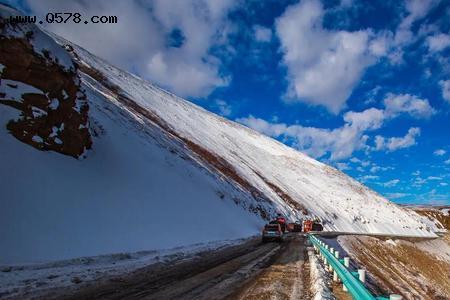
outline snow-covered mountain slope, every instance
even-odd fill
[[[185,142],[189,150],[196,152],[195,147],[189,147],[190,142],[202,148],[198,154],[204,151],[218,159],[223,160],[230,170],[215,169],[223,176],[233,181],[243,189],[252,189],[256,199],[265,199],[279,211],[292,218],[307,216],[320,218],[326,224],[325,228],[329,230],[356,232],[411,234],[430,234],[421,218],[415,213],[397,206],[340,171],[317,161],[285,145],[246,127],[218,116],[159,88],[152,84],[133,75],[118,69],[75,45],[71,45],[74,55],[86,73],[81,77],[88,85],[94,81],[109,90],[109,98],[119,102],[121,96],[134,102],[152,115],[148,118],[167,133]],[[201,155],[202,163],[217,167],[212,159]],[[61,40],[62,44],[69,42]]]
[[[76,159],[58,149],[39,147],[26,141],[19,141],[5,125],[24,116],[24,111],[1,102],[15,93],[17,102],[23,103],[27,93],[47,95],[46,90],[16,77],[14,92],[10,88],[11,80],[3,70],[0,84],[0,189],[2,193],[0,204],[0,260],[7,262],[33,261],[149,249],[158,249],[200,242],[242,237],[257,233],[264,221],[280,212],[292,219],[307,217],[322,219],[327,230],[415,235],[434,235],[435,227],[417,214],[394,204],[342,173],[270,138],[207,111],[127,72],[122,71],[75,45],[60,38],[54,37],[71,54],[77,74],[81,80],[81,91],[87,97],[89,129],[92,147],[83,154],[84,158]],[[1,39],[19,38],[33,46],[34,38],[11,36],[3,27]],[[57,57],[62,49],[51,41],[44,52]],[[31,141],[46,143],[51,134]],[[31,47],[38,58],[45,56],[40,49]],[[58,134],[62,134],[61,124],[72,119],[58,120]],[[30,30],[43,34],[34,25]],[[53,60],[60,63],[63,71],[67,67],[58,60]],[[15,67],[11,64],[6,71]],[[5,65],[1,56],[0,64]],[[2,16],[6,8],[2,7]]]

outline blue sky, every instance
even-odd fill
[[[46,25],[48,29],[73,41],[100,56],[210,110],[267,134],[324,162],[334,165],[394,201],[401,203],[423,203],[450,204],[450,1],[417,0],[413,1],[358,1],[354,0],[258,1],[219,0],[211,1],[190,0],[118,1],[41,1],[9,1],[29,14],[42,16],[51,11],[81,12],[83,16],[102,15],[117,15],[120,23],[99,25],[61,24]]]

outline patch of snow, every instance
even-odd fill
[[[59,100],[55,98],[53,100],[52,98],[50,105],[49,103],[49,108],[53,109],[51,110],[56,110],[59,106]]]
[[[32,141],[36,142],[37,143],[43,143],[43,141],[42,137],[38,136],[39,135],[35,135],[32,137]]]
[[[63,144],[63,143],[60,139],[56,137],[54,140],[56,144],[60,144],[59,145]]]
[[[32,109],[32,114],[34,118],[45,116],[47,115],[47,112],[39,108],[33,106]]]
[[[5,95],[5,99],[15,100],[20,101],[22,101],[22,95],[27,93],[40,94],[44,94],[42,91],[30,85],[17,81],[5,79],[1,79],[0,82],[0,93],[4,93]]]
[[[389,239],[384,242],[393,246],[397,246],[396,242],[391,239]]]
[[[144,251],[132,253],[121,253],[91,257],[82,257],[68,260],[45,263],[21,265],[0,265],[0,295],[5,295],[12,296],[19,295],[32,288],[34,293],[42,289],[68,287],[74,286],[72,278],[77,277],[83,280],[83,284],[91,282],[101,278],[103,280],[107,277],[127,274],[139,269],[155,263],[167,263],[181,259],[188,259],[201,252],[207,251],[211,251],[245,242],[247,239],[237,239],[233,240],[225,240],[213,242],[196,244],[168,249]]]
[[[311,285],[310,289],[312,293],[312,300],[334,300],[335,298],[333,294],[330,290],[328,286],[329,286],[329,277],[327,273],[322,266],[314,252],[314,248],[308,248],[308,253],[310,268],[310,279]]]
[[[58,134],[58,129],[59,131],[58,127],[54,126],[52,127],[52,131],[49,136],[50,137],[56,137]]]
[[[4,65],[0,63],[0,75],[2,73],[5,67]]]

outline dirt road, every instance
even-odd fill
[[[222,249],[217,251],[201,253],[192,259],[178,261],[168,265],[163,263],[150,266],[137,271],[131,275],[93,284],[78,291],[65,291],[65,295],[60,294],[55,299],[309,299],[307,292],[309,283],[305,284],[308,279],[309,271],[303,272],[305,254],[304,237],[292,234],[287,237],[284,243],[271,243],[261,244],[260,239],[251,240],[243,244]]]
[[[305,267],[304,259],[305,257],[304,238],[299,236],[295,236],[285,246],[283,250],[271,265],[264,269],[261,273],[246,284],[237,292],[231,297],[234,299],[309,299],[308,290],[309,292],[309,269]],[[304,288],[305,282],[307,283],[307,289]]]

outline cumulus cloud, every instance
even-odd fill
[[[67,11],[80,12],[83,16],[102,15],[116,15],[118,19],[118,24],[74,24],[70,22],[66,24],[48,24],[47,29],[56,33],[121,67],[138,74],[182,96],[199,97],[207,96],[215,87],[227,85],[231,81],[229,77],[221,73],[221,64],[219,59],[210,53],[211,48],[220,44],[227,38],[222,35],[228,25],[227,14],[235,5],[234,0],[216,1],[194,0],[179,1],[173,0],[132,1],[118,0],[79,1],[75,0],[63,1],[52,0],[32,1],[27,2],[33,14],[44,15],[49,11]]]
[[[388,199],[394,199],[403,198],[410,195],[411,194],[405,193],[395,192],[397,193],[387,193],[386,196]]]
[[[272,30],[269,28],[264,27],[259,25],[254,25],[256,26],[253,26],[255,40],[259,42],[270,42],[272,38]]]
[[[426,99],[421,99],[416,96],[408,94],[388,94],[383,101],[385,109],[370,108],[360,112],[348,111],[343,116],[344,125],[333,129],[306,127],[298,124],[288,125],[275,120],[271,122],[252,116],[238,119],[237,121],[267,135],[277,138],[282,138],[291,143],[296,148],[315,158],[319,158],[330,153],[330,160],[341,160],[350,157],[354,152],[359,150],[386,151],[390,152],[416,145],[416,139],[420,134],[420,128],[410,128],[407,134],[403,137],[385,137],[378,135],[374,138],[375,147],[370,147],[368,143],[369,139],[368,133],[382,127],[386,121],[397,117],[402,114],[410,115],[416,118],[428,118],[436,112]],[[361,161],[355,158],[351,158],[354,163],[360,162],[362,167],[367,167],[370,163]],[[371,170],[377,170],[373,166]]]
[[[388,187],[393,187],[397,185],[400,181],[399,179],[395,179],[388,181],[384,183],[383,182],[383,186]]]
[[[366,30],[350,32],[324,29],[322,25],[324,10],[320,2],[316,0],[306,0],[287,8],[283,15],[276,20],[276,32],[280,40],[283,57],[283,63],[287,66],[289,86],[287,94],[287,98],[293,101],[301,101],[315,105],[324,105],[330,112],[337,113],[344,108],[347,99],[360,79],[365,69],[376,61],[377,55],[381,55],[385,52],[382,40],[375,42],[371,32]]]
[[[250,117],[237,119],[237,121],[262,133],[276,138],[281,137],[292,142],[292,146],[316,158],[321,157],[328,153],[331,153],[331,160],[339,160],[348,157],[356,150],[366,147],[367,136],[363,135],[363,132],[350,124],[347,124],[342,127],[333,130],[310,127],[306,127],[299,125],[287,125],[283,123],[270,123],[262,119],[251,116]]]
[[[421,128],[413,127],[408,130],[407,134],[403,137],[394,137],[386,138],[379,135],[375,136],[375,145],[376,150],[386,150],[390,152],[395,151],[399,149],[406,148],[410,147],[416,144],[416,139],[420,134],[421,130],[419,129]]]
[[[226,116],[226,117],[231,115],[232,111],[232,109],[230,105],[224,100],[220,99],[216,99],[215,102],[215,106],[218,108],[219,112],[222,116]]]
[[[339,162],[337,163],[336,164],[336,168],[340,170],[341,171],[350,170],[351,168],[347,163]]]
[[[385,112],[388,117],[394,117],[401,113],[407,113],[417,118],[428,118],[436,112],[431,106],[427,99],[421,99],[414,95],[406,94],[388,94],[384,101],[385,108]]]
[[[395,44],[400,45],[408,44],[414,41],[414,37],[413,33],[411,29],[414,23],[419,20],[426,16],[428,13],[439,1],[435,0],[408,0],[405,2],[406,16],[402,20],[396,30],[395,35]]]
[[[291,125],[287,125],[283,123],[272,123],[262,119],[250,115],[249,117],[237,119],[237,121],[267,135],[277,138],[283,138],[291,143],[293,147],[305,152],[312,157],[319,158],[330,153],[330,159],[335,161],[344,159],[350,157],[356,150],[384,150],[393,151],[411,146],[415,144],[415,139],[420,133],[420,128],[411,128],[405,137],[397,138],[399,137],[386,138],[379,136],[375,137],[376,148],[370,148],[367,143],[369,138],[366,132],[375,130],[380,128],[384,119],[384,115],[383,111],[375,108],[371,108],[361,112],[347,112],[344,116],[345,124],[341,127],[333,129],[327,129],[311,127],[307,127],[297,124]]]
[[[450,46],[450,35],[441,33],[436,35],[427,37],[427,42],[428,48],[430,52],[438,52],[443,50]]]
[[[442,156],[446,154],[446,151],[443,149],[438,149],[434,151],[433,154],[437,156]]]
[[[450,80],[440,80],[439,83],[442,89],[442,96],[446,101],[450,103]]]
[[[380,171],[386,171],[390,169],[394,169],[391,167],[384,167],[373,164],[374,165],[370,168],[370,172],[372,173],[376,173]]]

